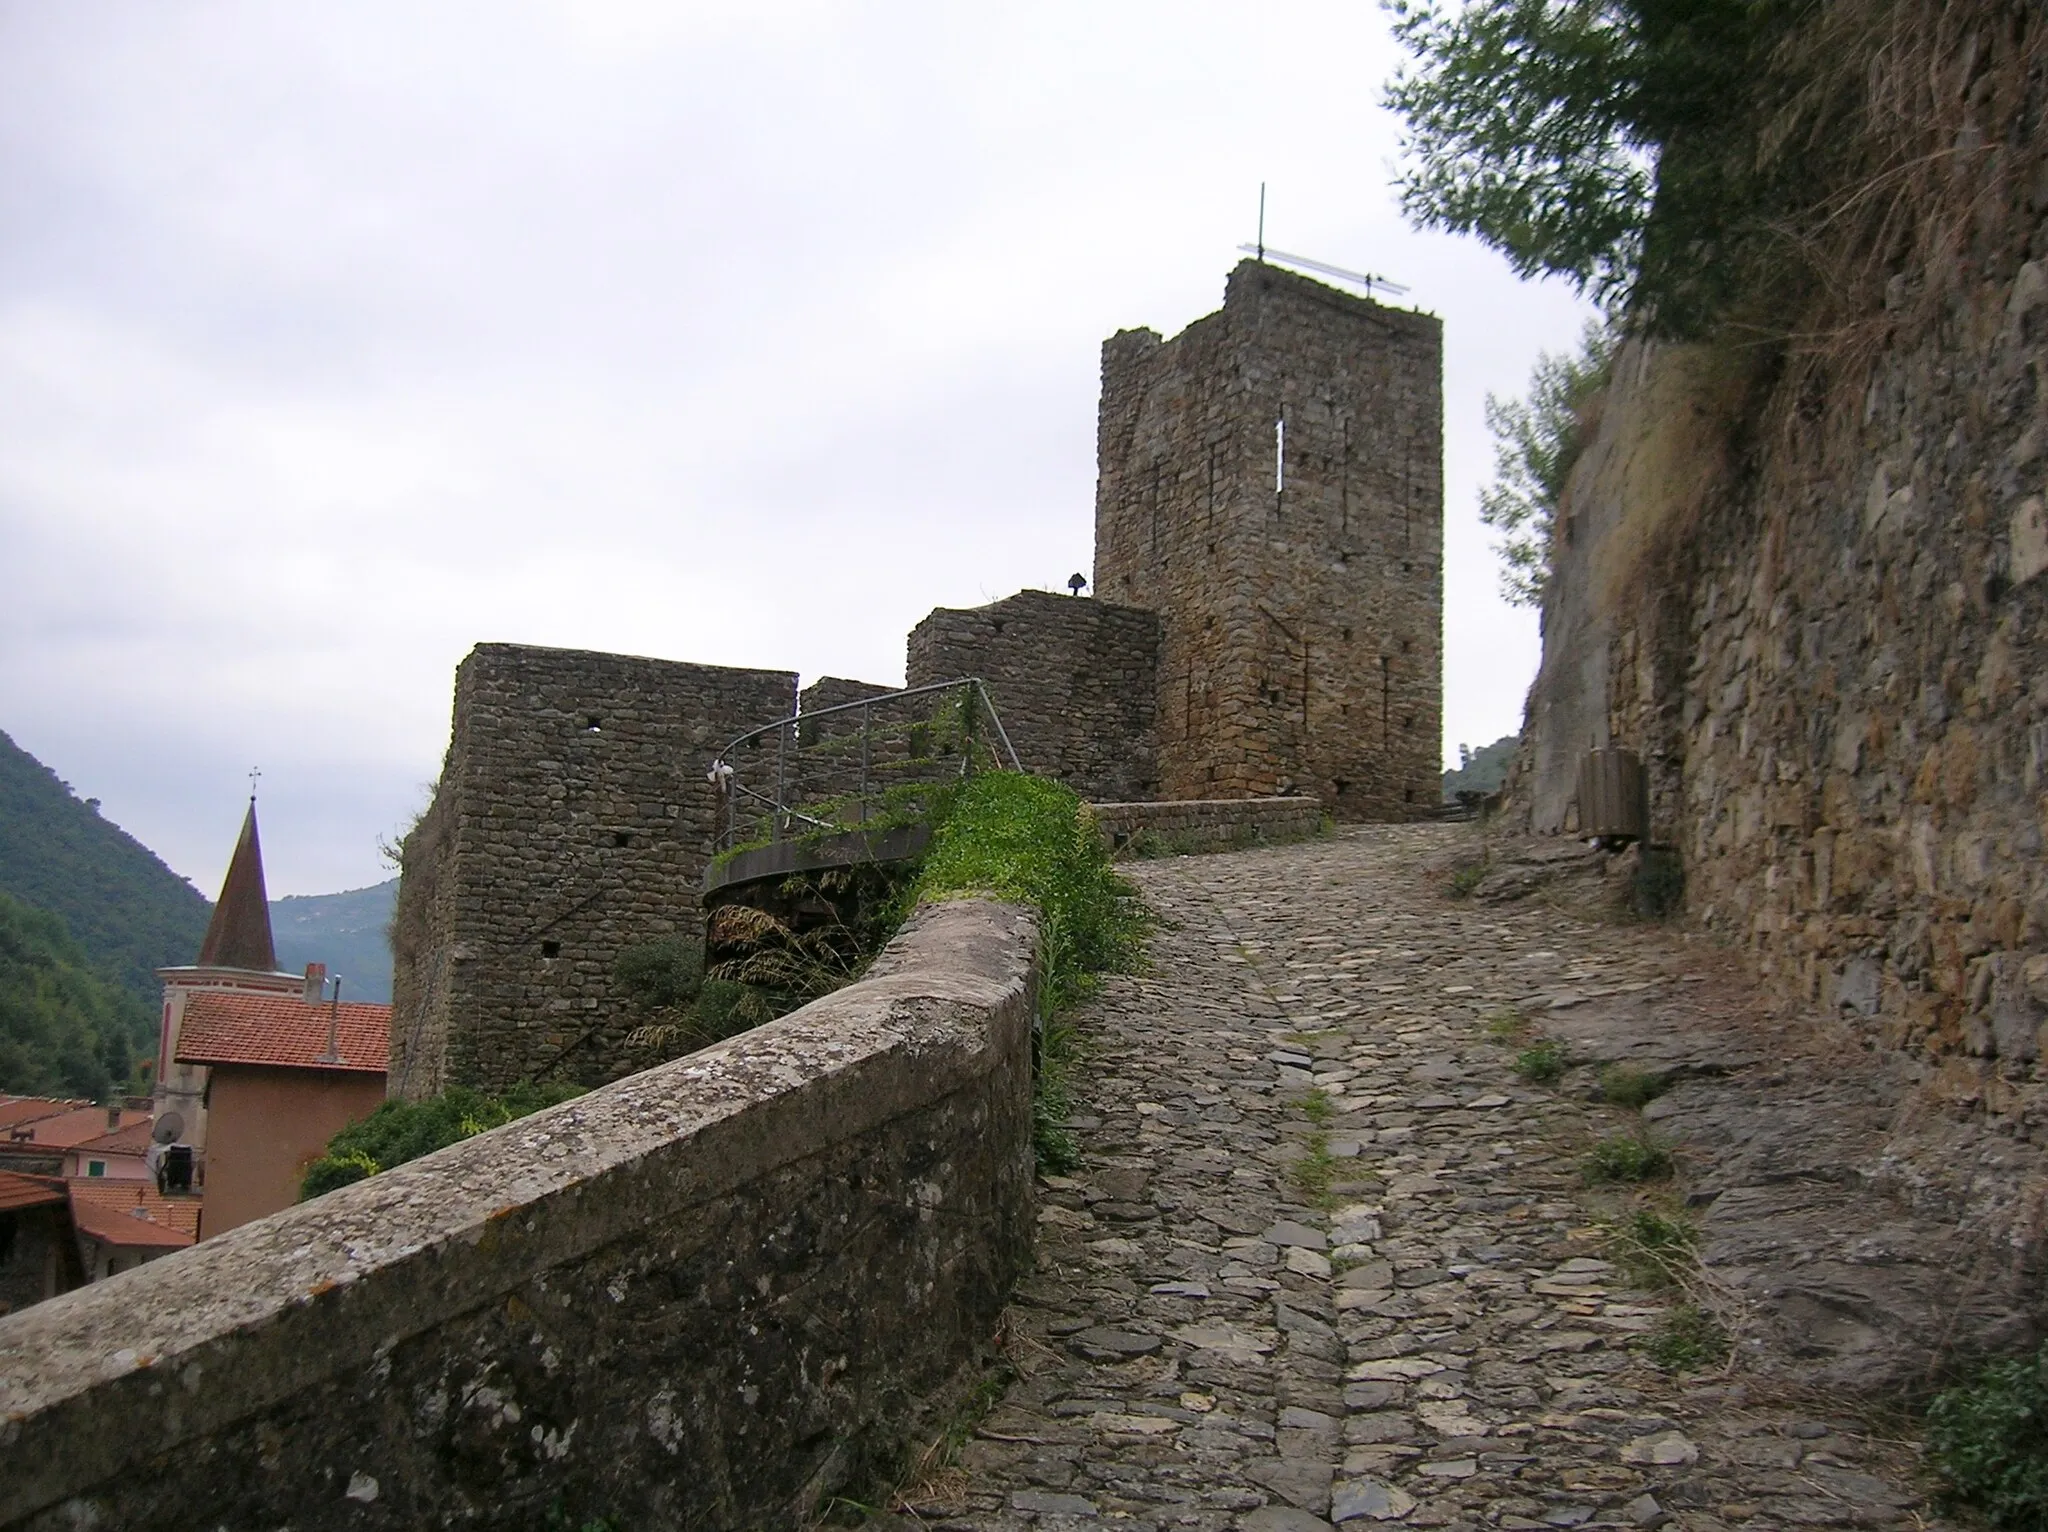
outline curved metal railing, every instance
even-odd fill
[[[980,679],[969,677],[881,694],[793,714],[738,735],[718,753],[706,775],[721,796],[714,850],[860,828],[885,815],[904,788],[965,776],[983,766],[1021,770],[1016,753]]]

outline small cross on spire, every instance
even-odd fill
[[[250,799],[253,804],[257,795],[257,786],[258,780],[262,774],[260,767],[252,767],[248,773],[250,784]]]

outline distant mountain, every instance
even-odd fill
[[[1460,744],[1461,768],[1443,773],[1443,796],[1446,801],[1454,800],[1460,790],[1490,794],[1501,789],[1519,742],[1519,735],[1509,735],[1476,750]]]
[[[193,961],[211,915],[209,901],[142,844],[99,815],[97,800],[82,800],[50,770],[0,732],[0,892],[55,915],[90,965],[155,1011],[161,993],[154,969]]]
[[[343,978],[343,999],[388,1003],[391,997],[392,964],[387,935],[399,881],[395,878],[360,890],[313,896],[290,896],[270,902],[275,948],[280,968],[301,972],[307,963],[318,961]]]

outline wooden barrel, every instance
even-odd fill
[[[1581,759],[1577,781],[1580,836],[1614,846],[1640,841],[1647,836],[1647,795],[1645,774],[1636,753],[1622,748],[1590,749]]]

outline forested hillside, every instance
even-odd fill
[[[100,975],[57,916],[0,893],[0,1093],[100,1098],[121,1088],[153,1046],[156,1009]]]
[[[0,732],[0,892],[58,916],[90,967],[108,976],[153,1010],[160,990],[154,969],[193,961],[209,919],[209,901],[138,841],[99,815],[95,800],[81,800],[54,773]]]
[[[1504,734],[1490,745],[1481,745],[1476,751],[1469,745],[1458,745],[1458,770],[1444,772],[1444,801],[1448,803],[1462,792],[1479,793],[1497,793],[1508,778],[1508,770],[1523,739],[1520,734]]]
[[[288,896],[270,903],[275,945],[280,968],[297,972],[311,961],[325,962],[330,973],[343,977],[345,999],[388,1004],[391,996],[392,963],[387,934],[399,881],[394,878],[372,887],[326,895]]]

